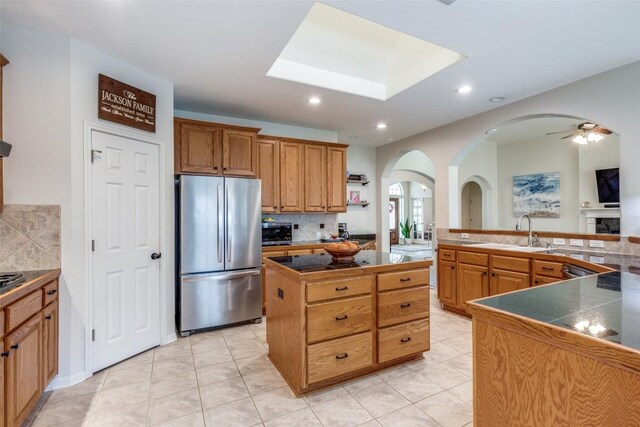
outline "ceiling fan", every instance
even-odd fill
[[[564,130],[566,131],[550,132],[545,135],[561,134],[570,132],[569,134],[559,139],[563,139],[572,138],[572,141],[584,146],[590,142],[598,142],[606,136],[613,132],[601,126],[591,122],[585,122],[577,125],[576,129]]]

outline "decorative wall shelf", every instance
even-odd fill
[[[367,185],[371,181],[367,180],[355,180],[347,179],[347,183],[357,184],[361,184],[363,186]]]
[[[360,206],[365,207],[369,205],[371,203],[369,202],[364,202],[352,203],[348,202],[347,205],[348,206]]]

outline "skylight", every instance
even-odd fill
[[[335,90],[381,100],[386,100],[445,68],[463,59],[464,55],[323,4],[316,3],[307,15],[268,72],[268,76]]]

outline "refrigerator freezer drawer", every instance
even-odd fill
[[[223,272],[209,274],[181,276],[180,332],[213,327],[260,318],[262,314],[261,295],[261,269],[239,271]]]

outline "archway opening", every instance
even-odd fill
[[[469,181],[463,186],[461,198],[461,226],[465,229],[482,229],[482,212],[483,200],[482,190],[479,184],[474,181]]]

